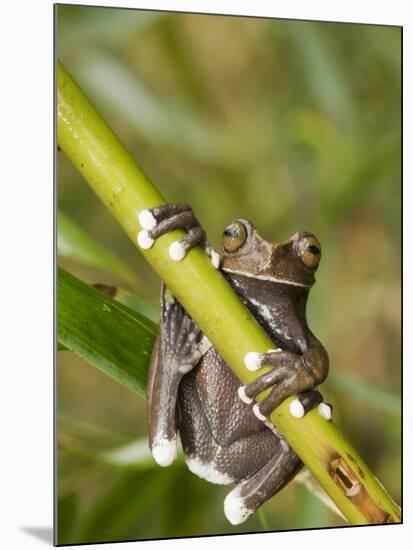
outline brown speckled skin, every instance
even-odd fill
[[[215,350],[211,348],[197,367],[183,378],[179,391],[179,430],[185,454],[192,457],[196,457],[205,463],[214,463],[217,469],[227,474],[236,481],[246,479],[259,470],[279,451],[280,439],[253,414],[252,409],[240,400],[237,394],[237,390],[240,384],[238,380]]]
[[[241,493],[249,508],[255,510],[294,477],[302,465],[298,457],[283,441],[281,435],[273,431],[254,415],[251,405],[245,404],[238,396],[239,381],[213,347],[202,358],[194,362],[194,368],[186,374],[179,374],[177,370],[180,363],[186,363],[202,337],[199,329],[177,302],[172,304],[162,290],[162,310],[161,329],[151,362],[148,389],[148,420],[151,449],[154,440],[161,435],[171,440],[178,427],[185,455],[206,464],[213,464],[215,469],[227,475],[235,482],[241,482]],[[296,240],[308,234],[300,232],[284,243],[270,243],[261,238],[249,221],[239,220],[245,225],[248,235],[245,245],[237,252],[223,254],[221,268],[224,275],[260,323],[276,346],[283,350],[273,362],[278,378],[268,399],[260,404],[260,410],[266,415],[287,397],[313,388],[324,380],[328,369],[328,357],[324,349],[308,328],[305,313],[309,289],[314,282],[314,270],[306,269],[295,252]],[[257,383],[246,386],[252,397],[263,390],[263,382],[258,379]],[[262,280],[270,276],[277,281]]]

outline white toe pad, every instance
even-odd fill
[[[252,403],[253,401],[253,399],[247,396],[245,392],[245,386],[240,386],[238,389],[238,395],[241,400],[248,405]]]
[[[245,355],[244,359],[244,363],[248,370],[252,371],[256,371],[257,370],[261,367],[260,354],[257,352],[250,352]]]
[[[175,241],[170,245],[169,250],[169,255],[172,260],[176,261],[180,261],[184,258],[186,254],[186,250],[185,249],[179,241]]]
[[[326,420],[328,421],[331,420],[332,416],[332,410],[330,406],[328,404],[324,403],[320,403],[318,407],[319,414]]]
[[[292,416],[296,418],[300,418],[304,417],[305,413],[305,411],[304,407],[300,401],[298,400],[300,399],[294,399],[290,404],[289,409]]]
[[[139,245],[142,249],[150,249],[154,243],[154,239],[152,239],[149,235],[147,230],[143,230],[139,232],[137,239],[137,241]]]
[[[143,229],[150,230],[156,227],[157,223],[155,218],[151,212],[150,211],[150,210],[145,209],[140,212],[138,216],[138,220],[140,225]]]
[[[258,403],[256,403],[253,407],[253,411],[256,417],[260,420],[264,422],[267,422],[267,418],[260,412]]]

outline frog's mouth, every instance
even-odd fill
[[[305,284],[290,280],[278,278],[274,276],[270,275],[266,275],[252,274],[241,270],[237,270],[225,267],[222,267],[222,270],[229,273],[246,277],[259,280],[289,285],[301,287],[305,288],[309,288],[313,285]]]

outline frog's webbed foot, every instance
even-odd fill
[[[198,326],[186,312],[181,305],[162,282],[161,293],[162,306],[161,315],[162,332],[160,335],[163,360],[171,364],[171,368],[182,374],[189,372],[198,362],[202,356],[201,341],[203,334]]]
[[[208,347],[208,342],[199,328],[188,315],[178,301],[167,290],[162,283],[161,298],[161,329],[152,354],[149,371],[148,384],[148,413],[149,445],[154,458],[159,465],[164,466],[170,465],[176,457],[176,407],[179,384],[183,376],[191,370],[198,363]]]
[[[290,403],[290,413],[297,418],[302,418],[308,411],[317,406],[321,416],[327,420],[331,419],[332,406],[323,402],[322,394],[314,389],[319,382],[313,372],[308,368],[302,355],[295,354],[281,349],[277,349],[262,353],[251,352],[247,354],[244,360],[248,369],[255,371],[264,366],[274,365],[276,367],[259,377],[246,386],[241,386],[238,391],[239,397],[247,404],[252,403],[257,395],[267,389],[272,388],[269,394],[258,404],[254,404],[253,409],[256,416],[265,422],[269,414],[288,397],[298,394],[297,398]]]
[[[302,468],[302,463],[295,453],[284,440],[281,440],[279,450],[271,459],[271,460],[249,478],[242,481],[226,496],[224,503],[224,511],[227,518],[232,524],[237,525],[242,523],[249,517],[265,502],[284,487],[298,472]]]
[[[138,218],[142,229],[138,235],[138,243],[141,248],[147,249],[151,248],[157,238],[167,233],[176,229],[183,229],[187,230],[187,234],[179,240],[171,244],[169,251],[169,255],[172,260],[177,261],[182,260],[193,246],[199,244],[203,247],[210,258],[213,265],[217,268],[219,267],[219,256],[214,250],[206,238],[203,230],[190,207],[184,203],[173,204],[167,203],[155,208],[147,209],[140,212]]]

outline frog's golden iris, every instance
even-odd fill
[[[313,235],[309,235],[303,237],[297,241],[295,247],[297,254],[305,266],[310,269],[314,270],[318,267],[321,255],[321,247],[317,239]]]
[[[223,247],[225,251],[229,253],[234,252],[238,250],[245,244],[247,237],[247,231],[244,225],[240,222],[234,222],[228,226],[225,230],[223,234]]]

